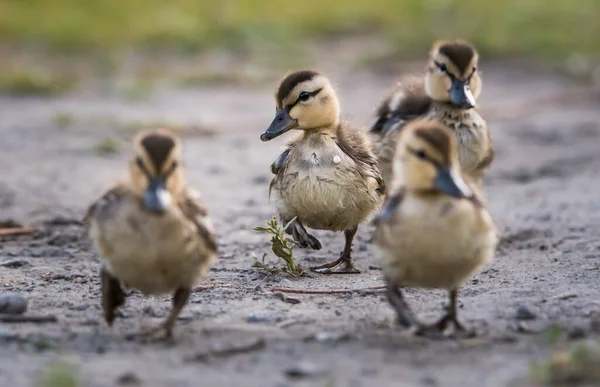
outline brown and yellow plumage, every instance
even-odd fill
[[[456,298],[459,287],[485,264],[491,262],[497,242],[495,227],[477,186],[470,183],[468,176],[462,175],[456,152],[456,138],[452,131],[436,120],[416,120],[407,125],[400,136],[393,162],[392,188],[377,221],[376,247],[382,263],[388,291],[388,298],[396,310],[401,323],[406,326],[416,325],[419,332],[424,334],[444,331],[448,323],[454,323],[457,330],[464,330],[456,318]],[[433,326],[424,326],[415,319],[403,298],[402,287],[439,288],[449,291],[451,304],[448,314]]]
[[[490,132],[487,124],[474,107],[476,99],[481,91],[481,79],[477,68],[478,54],[471,44],[461,41],[436,42],[432,48],[425,78],[405,77],[395,89],[382,102],[377,113],[377,119],[371,130],[376,138],[380,168],[385,181],[391,178],[391,162],[399,135],[404,125],[417,117],[436,119],[454,131],[457,137],[458,158],[464,173],[468,174],[476,183],[480,183],[492,163],[494,156],[494,150]]]
[[[290,144],[271,166],[274,177],[270,187],[270,195],[284,224],[296,217],[290,231],[301,245],[315,249],[321,249],[321,243],[303,227],[335,231],[344,231],[346,238],[346,246],[339,260],[313,269],[318,272],[327,273],[336,272],[353,273],[358,272],[352,265],[350,256],[351,244],[358,225],[363,222],[380,206],[385,188],[367,135],[339,121],[339,103],[335,92],[328,79],[315,71],[301,71],[290,74],[282,81],[276,92],[277,114],[272,124],[261,137],[265,142],[289,130],[295,129],[303,131],[302,135]]]
[[[175,319],[185,304],[192,288],[207,273],[210,266],[216,259],[217,252],[213,229],[200,196],[185,184],[180,163],[180,142],[171,134],[165,131],[144,132],[134,140],[134,155],[127,178],[117,184],[94,203],[90,207],[85,218],[86,227],[99,254],[102,265],[103,306],[106,320],[111,325],[115,316],[115,309],[125,301],[121,285],[139,290],[146,295],[174,293],[173,311],[163,326],[168,336],[170,336]]]

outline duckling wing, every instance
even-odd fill
[[[97,217],[101,218],[107,216],[115,207],[119,205],[129,192],[126,186],[122,184],[117,184],[102,195],[100,198],[90,205],[84,217],[84,225],[87,230],[89,230],[92,220]]]
[[[363,177],[370,177],[376,180],[377,186],[377,192],[382,196],[385,192],[385,184],[377,165],[378,161],[372,150],[372,146],[369,141],[367,136],[363,133],[353,128],[340,128],[337,133],[336,142],[337,146],[359,166],[358,171]]]
[[[206,208],[199,193],[189,189],[182,197],[179,202],[179,206],[184,216],[194,224],[197,230],[199,236],[208,250],[216,254],[217,252],[217,246],[212,226],[208,217],[208,213]]]
[[[288,147],[282,154],[278,156],[271,166],[271,172],[276,176],[283,166],[291,150],[291,147]]]
[[[396,87],[381,103],[376,114],[377,120],[369,132],[379,134],[382,136],[389,132],[391,128],[403,127],[407,122],[427,114],[431,107],[432,101],[426,92],[423,79],[418,77],[410,76],[403,78]]]
[[[495,156],[495,152],[494,148],[493,143],[489,129],[486,123],[485,128],[487,139],[488,146],[486,151],[484,157],[480,160],[475,169],[478,173],[479,175],[481,179],[490,167],[493,161]]]

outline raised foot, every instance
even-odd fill
[[[309,234],[307,234],[306,239],[298,241],[299,246],[303,248],[310,248],[314,250],[319,250],[323,247],[322,246],[319,240],[315,237]]]
[[[358,274],[361,272],[357,269],[356,269],[351,260],[346,258],[341,258],[333,262],[319,266],[311,267],[310,270],[316,273],[323,274]]]

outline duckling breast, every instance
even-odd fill
[[[288,164],[275,179],[272,191],[272,198],[280,215],[285,218],[291,218],[296,217],[307,226],[314,229],[322,229],[336,231],[342,231],[353,227],[364,221],[379,207],[381,200],[381,194],[377,192],[378,184],[375,177],[367,174],[362,174],[355,161],[336,146],[306,147],[298,146],[290,154]]]
[[[456,289],[482,266],[492,260],[496,242],[496,234],[487,212],[481,213],[469,201],[449,199],[433,203],[409,197],[402,203],[402,207],[394,219],[378,228],[377,239],[377,253],[382,262],[386,275],[400,285],[412,287]]]
[[[136,288],[146,294],[161,294],[170,292],[179,287],[192,287],[198,279],[208,271],[208,266],[215,256],[202,242],[193,223],[187,220],[175,206],[162,215],[154,215],[141,210],[139,204],[132,200],[120,204],[119,211],[114,211],[111,216],[95,221],[90,229],[90,233],[100,253],[102,264],[128,287]]]
[[[457,138],[458,146],[458,156],[461,167],[464,172],[470,175],[476,172],[484,159],[489,156],[492,145],[488,127],[483,118],[473,109],[465,111],[459,110],[434,110],[433,116],[453,130]]]

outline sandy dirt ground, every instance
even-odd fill
[[[284,145],[284,138],[261,144],[259,136],[273,118],[273,85],[257,88],[213,87],[182,90],[161,89],[145,100],[133,101],[107,93],[91,92],[60,98],[0,98],[0,220],[12,219],[40,230],[32,235],[0,239],[0,261],[19,260],[21,267],[0,267],[0,293],[16,292],[28,298],[30,313],[57,315],[57,324],[0,324],[0,386],[30,386],[40,369],[60,358],[76,363],[86,386],[142,385],[165,386],[528,386],[529,365],[553,349],[543,333],[556,324],[563,328],[560,343],[598,338],[594,323],[600,314],[600,182],[600,111],[597,94],[555,99],[545,104],[538,100],[564,94],[578,87],[570,81],[528,65],[506,62],[483,64],[484,90],[480,105],[488,114],[498,155],[485,183],[491,209],[502,237],[495,261],[461,289],[460,314],[463,320],[481,333],[476,339],[432,341],[414,338],[393,324],[394,314],[381,292],[358,292],[328,295],[289,295],[301,302],[292,305],[269,292],[270,287],[305,289],[359,289],[383,284],[370,242],[373,226],[362,225],[355,240],[354,257],[363,274],[352,276],[314,276],[291,279],[263,273],[251,267],[253,257],[269,250],[268,236],[251,231],[251,227],[264,224],[274,213],[268,199],[269,165]],[[207,279],[193,293],[177,324],[175,344],[142,344],[127,337],[141,328],[158,324],[171,307],[169,297],[146,298],[134,292],[113,328],[106,327],[101,316],[97,257],[79,222],[88,204],[125,170],[132,131],[122,124],[135,121],[195,124],[201,129],[183,133],[185,159],[189,181],[203,192],[217,230],[220,258]],[[390,71],[356,70],[325,66],[339,89],[344,117],[366,127],[371,122],[375,104],[396,78]],[[296,250],[297,261],[305,267],[336,258],[344,243],[342,234],[315,232],[325,247],[320,251]],[[441,313],[447,299],[442,291],[409,290],[408,300],[423,319],[433,320]],[[107,137],[119,139],[121,152],[102,156],[95,149]],[[74,123],[65,129],[57,125],[59,115],[71,115]],[[533,312],[530,320],[519,320],[519,308]]]

